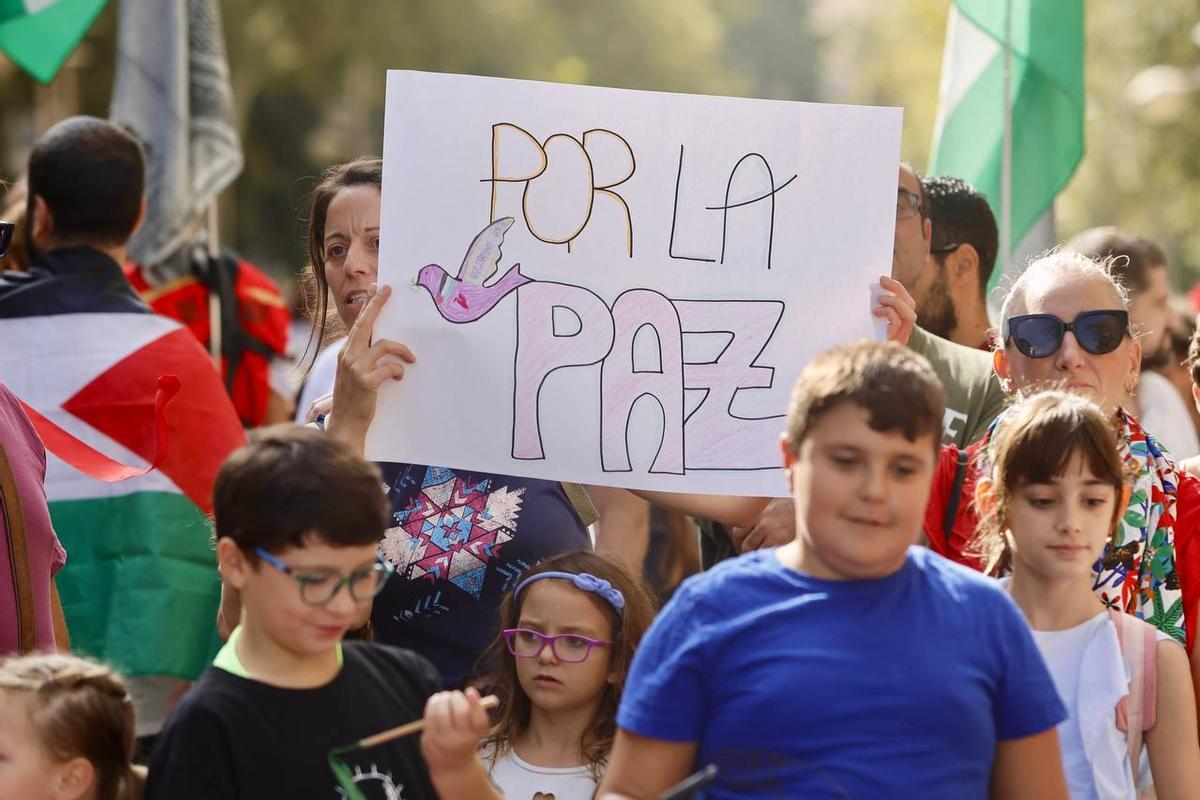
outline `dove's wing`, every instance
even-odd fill
[[[505,217],[491,223],[476,236],[469,248],[460,268],[458,278],[465,283],[481,286],[496,273],[501,254],[501,247],[505,234],[515,220],[511,217]]]

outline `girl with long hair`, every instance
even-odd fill
[[[653,604],[637,579],[615,559],[581,550],[551,557],[524,574],[500,604],[500,632],[483,658],[492,671],[485,683],[501,700],[499,718],[484,740],[481,754],[494,784],[506,798],[524,800],[543,794],[562,800],[590,800],[602,775],[616,731],[617,708],[635,649],[654,616]]]
[[[1005,580],[1012,596],[1024,614],[1070,716],[1058,729],[1065,774],[1073,800],[1100,798],[1131,800],[1137,797],[1143,738],[1159,800],[1191,797],[1200,783],[1200,745],[1197,741],[1195,705],[1186,652],[1168,634],[1112,605],[1107,607],[1093,591],[1093,569],[1129,506],[1129,493],[1136,477],[1121,458],[1115,424],[1093,401],[1078,393],[1050,391],[1027,397],[1001,417],[988,441],[990,472],[981,476],[975,492],[982,523],[973,547],[990,572],[1012,574]]]

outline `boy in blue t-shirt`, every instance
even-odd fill
[[[1019,611],[1001,588],[988,579],[916,546],[935,463],[944,403],[939,383],[926,360],[895,344],[858,343],[837,348],[815,359],[803,373],[794,392],[781,450],[797,513],[797,538],[786,546],[738,557],[686,582],[655,621],[635,657],[618,714],[619,729],[600,797],[652,799],[703,765],[716,764],[719,774],[705,798],[984,798],[1067,798],[1054,727],[1067,715]]]

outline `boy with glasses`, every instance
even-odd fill
[[[795,388],[781,450],[796,509],[797,537],[789,544],[735,558],[685,582],[656,620],[638,648],[618,715],[619,730],[599,797],[652,799],[696,769],[712,763],[719,769],[709,800],[770,797],[1066,799],[1055,726],[1067,716],[1019,610],[997,584],[915,545],[939,447],[943,394],[927,361],[895,344],[858,343],[831,350],[810,362]]]
[[[214,487],[215,543],[223,578],[242,593],[242,619],[215,660],[170,716],[153,755],[146,795],[150,799],[337,798],[339,786],[326,762],[329,750],[419,718],[428,698],[440,688],[440,678],[430,663],[408,651],[362,642],[342,642],[343,633],[362,624],[391,570],[378,556],[377,545],[387,524],[387,507],[377,470],[319,431],[291,425],[262,429],[222,465]],[[436,796],[414,735],[345,756],[358,787],[367,798],[422,798]]]

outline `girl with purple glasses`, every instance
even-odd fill
[[[635,648],[653,618],[654,606],[636,578],[614,559],[583,550],[553,556],[524,574],[500,603],[500,633],[483,658],[492,672],[484,684],[501,699],[499,718],[484,740],[481,755],[494,785],[508,798],[554,797],[558,800],[590,800],[602,775],[615,733],[616,711]]]

